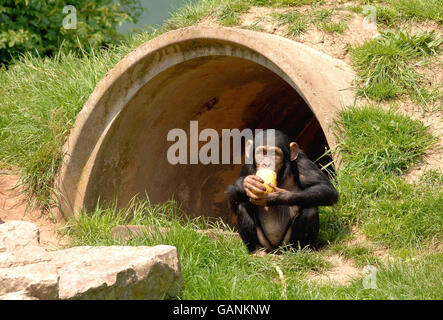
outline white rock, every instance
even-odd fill
[[[20,291],[18,292],[14,292],[10,293],[0,296],[0,300],[38,300],[37,298],[31,297],[27,295],[24,291]]]
[[[0,252],[4,252],[6,250],[13,251],[17,249],[22,248],[29,246],[39,246],[39,231],[36,225],[32,223],[23,221],[9,221],[0,225]]]
[[[171,246],[141,247],[120,246],[102,247],[79,247],[58,251],[48,252],[39,246],[39,232],[37,227],[31,223],[19,221],[11,221],[0,225],[0,300],[51,299],[150,299],[173,298],[179,294],[183,286],[183,280],[176,248]]]
[[[40,299],[58,299],[58,285],[59,277],[54,263],[50,262],[35,263],[22,266],[7,268],[0,268],[0,295],[4,295],[8,293],[22,291],[28,296]]]
[[[172,298],[178,295],[183,285],[183,279],[181,273],[176,247],[160,245],[155,247],[132,247],[126,246],[96,247],[78,247],[50,253],[57,267],[60,276],[59,289],[60,299],[153,299]]]

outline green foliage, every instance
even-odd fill
[[[413,20],[422,21],[433,20],[442,26],[443,20],[443,6],[441,0],[388,0],[384,1],[374,0],[359,0],[360,5],[373,5],[376,9],[377,23],[384,27],[393,27],[400,22],[407,22]],[[351,12],[362,13],[362,6],[352,6],[348,8]]]
[[[250,6],[281,7],[296,7],[306,5],[324,4],[324,0],[201,0],[194,3],[190,2],[185,6],[179,9],[168,19],[165,22],[162,30],[165,31],[194,25],[206,17],[215,17],[219,23],[225,26],[234,26],[240,23],[239,15],[248,10]],[[307,19],[306,18],[301,21],[301,18],[294,22],[294,25],[289,27],[290,29],[289,34],[295,35],[301,32]]]
[[[432,242],[434,240],[441,241],[441,235],[443,220],[441,213],[443,210],[443,185],[435,186],[424,184],[422,186],[418,185],[414,188],[398,178],[396,192],[384,197],[377,198],[372,205],[368,208],[367,215],[363,224],[363,231],[368,235],[370,239],[389,245],[391,247],[420,247]],[[391,200],[396,197],[396,201]]]
[[[322,9],[317,9],[312,12],[311,16],[311,20],[319,29],[329,33],[342,33],[349,27],[345,21],[333,22],[332,19],[333,14],[333,10],[320,8]]]
[[[136,21],[142,8],[138,0],[125,0],[121,1],[105,0],[96,0],[92,1],[86,0],[51,0],[47,1],[33,0],[5,0],[0,3],[0,64],[8,64],[12,58],[28,51],[36,52],[40,55],[53,55],[63,42],[65,48],[75,49],[95,47],[114,42],[122,37],[116,30],[116,25],[126,21]],[[62,22],[71,11],[63,13],[63,8],[68,5],[72,5],[76,8],[77,24],[76,29],[65,29]]]
[[[380,36],[375,39],[366,42],[361,45],[351,49],[351,55],[352,64],[357,70],[361,79],[361,85],[359,89],[359,93],[377,101],[394,98],[406,92],[417,95],[419,88],[420,78],[413,68],[413,63],[420,59],[433,55],[441,51],[442,38],[436,38],[435,32],[427,32],[411,35],[406,32],[382,32]]]
[[[371,5],[376,4],[382,1],[380,0],[360,0],[358,1],[360,5]]]

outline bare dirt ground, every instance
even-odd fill
[[[44,214],[37,208],[33,210],[27,210],[27,203],[20,191],[14,188],[19,180],[19,176],[10,174],[10,172],[4,170],[0,170],[0,219],[4,222],[15,220],[27,221],[36,224],[40,231],[40,240],[41,246],[48,250],[54,250],[63,248],[68,245],[68,239],[56,230],[64,228],[64,223],[60,221],[59,222],[55,222],[50,219],[47,214]]]
[[[354,279],[362,276],[362,270],[356,267],[352,261],[345,258],[337,254],[329,256],[325,259],[330,262],[333,267],[325,273],[321,273],[309,272],[307,276],[307,280],[311,282],[316,282],[321,284],[332,283],[343,286],[351,283]]]
[[[308,281],[320,283],[320,284],[333,283],[337,285],[344,286],[350,284],[355,279],[363,276],[363,269],[356,266],[352,259],[348,259],[342,255],[336,253],[330,254],[327,248],[325,249],[326,260],[330,262],[332,266],[331,269],[323,273],[309,272],[307,276]],[[390,254],[388,249],[378,245],[376,245],[367,239],[366,236],[355,227],[353,227],[351,233],[351,238],[345,243],[349,247],[359,246],[369,248],[373,251],[374,256],[384,263],[389,263],[394,259]]]

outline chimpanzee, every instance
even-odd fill
[[[228,189],[229,203],[237,219],[237,226],[240,235],[250,253],[256,252],[263,255],[277,249],[282,246],[295,248],[308,246],[315,247],[319,229],[319,223],[318,206],[332,205],[338,201],[338,192],[329,180],[305,154],[295,142],[291,142],[287,136],[280,131],[273,129],[262,131],[255,136],[254,141],[249,139],[246,143],[245,155],[250,164],[244,164],[239,177]],[[267,166],[277,173],[277,186],[270,185],[272,192],[268,193],[263,185],[264,181],[256,175],[257,170]]]

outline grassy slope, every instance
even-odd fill
[[[342,199],[334,208],[321,208],[321,241],[329,246],[319,252],[305,251],[260,259],[249,256],[240,240],[220,237],[215,241],[193,231],[203,223],[196,221],[182,223],[170,217],[177,209],[169,203],[156,208],[144,201],[127,209],[135,217],[125,220],[126,213],[98,208],[92,215],[82,214],[78,221],[73,221],[70,230],[76,245],[114,244],[109,231],[116,224],[127,223],[169,226],[171,231],[166,238],[138,238],[131,241],[132,245],[166,243],[178,246],[186,284],[182,298],[225,299],[246,298],[271,299],[354,298],[398,298],[411,299],[442,298],[442,252],[434,247],[441,246],[443,177],[437,172],[428,172],[417,185],[407,184],[400,175],[416,163],[433,141],[421,123],[374,107],[345,110],[337,123],[336,131],[340,140],[344,166],[336,181]],[[252,5],[289,7],[287,13],[274,15],[279,23],[289,24],[289,31],[295,34],[303,32],[307,24],[314,23],[327,32],[339,32],[344,26],[332,26],[329,9],[321,9],[322,1],[299,0],[205,0],[177,11],[161,30],[140,35],[107,51],[97,51],[91,55],[76,56],[62,52],[52,60],[26,56],[8,70],[0,72],[0,167],[20,168],[29,195],[36,197],[40,205],[51,207],[52,180],[61,159],[60,148],[77,114],[99,80],[127,53],[141,43],[166,30],[194,24],[209,15],[222,25],[233,26],[239,24],[239,15]],[[403,42],[395,40],[401,34],[395,33],[384,42],[368,42],[354,49],[353,61],[365,84],[375,83],[373,87],[361,85],[360,92],[376,100],[399,99],[409,92],[414,98],[423,87],[414,70],[414,64],[436,53],[440,47],[435,35],[407,35]],[[348,286],[320,285],[307,282],[307,272],[323,272],[330,267],[324,256],[337,252],[362,266],[370,263],[378,267],[378,290],[362,290],[362,279],[358,279]],[[360,1],[352,10],[358,13],[362,5],[371,3],[383,9],[380,24],[388,25],[411,20],[435,20],[439,25],[443,22],[438,0],[424,1],[391,0],[387,2]],[[363,232],[376,245],[347,245],[353,227]],[[315,5],[312,17],[301,18],[296,12],[298,5]],[[387,247],[393,258],[392,262],[381,261],[375,252],[377,246]],[[286,295],[282,296],[283,288],[276,269],[277,264],[283,272],[288,285]],[[388,69],[369,64],[375,54]],[[393,76],[380,85],[380,73],[388,70]],[[405,77],[398,77],[397,70],[405,71]]]

